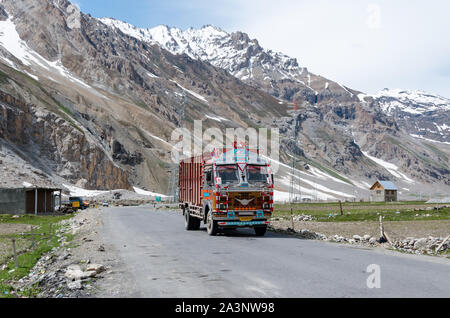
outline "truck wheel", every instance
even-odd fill
[[[216,236],[218,231],[218,227],[217,222],[213,220],[212,216],[212,212],[209,212],[207,216],[207,220],[206,224],[207,228],[207,233],[211,236]]]
[[[267,230],[267,227],[258,227],[254,228],[254,229],[256,236],[260,236],[261,237],[265,235]]]
[[[194,217],[192,221],[193,225],[193,229],[194,231],[198,231],[200,229],[201,221],[200,219]]]
[[[190,216],[190,214],[189,209],[186,209],[185,214],[185,226],[186,230],[191,231],[199,230],[200,226],[200,220],[197,218]]]

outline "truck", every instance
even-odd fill
[[[222,230],[242,228],[253,228],[257,236],[264,236],[266,232],[273,213],[274,193],[274,180],[269,161],[259,154],[259,149],[251,150],[246,147],[237,147],[235,143],[232,149],[220,149],[180,161],[179,168],[179,205],[184,217],[186,230],[191,231],[199,230],[202,221],[206,226],[209,236],[215,236]]]
[[[79,209],[83,209],[83,210],[87,208],[84,203],[83,199],[80,197],[70,197],[69,200],[71,203],[72,208],[76,211]]]

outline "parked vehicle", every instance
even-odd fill
[[[72,207],[75,211],[79,209],[85,209],[86,207],[84,206],[83,199],[80,197],[70,197],[69,200],[71,203]]]
[[[67,200],[61,202],[58,209],[57,209],[60,213],[67,214],[71,214],[75,212],[76,212],[77,209],[73,208],[73,205],[71,201]]]
[[[253,228],[257,236],[264,236],[270,221],[273,211],[273,176],[268,162],[260,156],[259,150],[254,151],[244,148],[233,147],[235,149],[226,149],[181,161],[179,169],[179,192],[180,204],[185,220],[185,226],[187,230],[198,230],[202,221],[206,224],[208,234],[213,236],[223,229],[233,229],[246,227]]]
[[[104,207],[109,207],[109,203],[107,202],[103,202],[102,205]]]

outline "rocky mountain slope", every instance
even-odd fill
[[[416,91],[392,90],[386,89],[372,96],[380,105],[383,111],[387,114],[394,117],[400,126],[405,128],[412,136],[441,142],[450,143],[450,99],[420,91]]]
[[[216,27],[210,25],[199,29],[190,28],[184,31],[179,29],[162,25],[151,29],[139,29],[127,23],[111,18],[102,18],[100,21],[128,35],[147,43],[157,44],[174,54],[185,54],[194,59],[207,62],[219,68],[224,69],[246,83],[264,90],[278,98],[289,101],[308,101],[312,103],[324,98],[332,92],[335,98],[338,93],[345,100],[356,98],[357,92],[347,88],[337,83],[317,75],[310,73],[306,67],[301,67],[296,59],[281,53],[262,48],[256,39],[250,39],[246,33],[240,32],[228,33]]]
[[[28,118],[25,125],[18,124],[14,117],[0,117],[0,127],[15,127],[1,130],[2,151],[32,164],[40,157],[42,164],[35,168],[57,183],[68,182],[92,189],[108,189],[133,186],[166,194],[171,169],[172,131],[179,126],[184,103],[186,128],[193,129],[193,120],[203,120],[203,128],[254,127],[279,128],[281,135],[281,168],[277,176],[278,191],[286,191],[291,177],[289,153],[300,159],[296,173],[298,191],[304,197],[326,199],[368,197],[368,187],[376,178],[391,179],[407,194],[448,192],[450,185],[448,159],[450,149],[445,144],[441,147],[413,137],[399,125],[395,118],[385,113],[376,98],[370,97],[313,74],[285,55],[261,48],[256,40],[251,40],[243,33],[229,34],[211,26],[198,30],[181,31],[164,27],[144,31],[111,19],[98,19],[80,12],[66,0],[3,0],[0,5],[0,91],[22,101],[31,110],[21,117]],[[28,141],[38,145],[44,139],[51,139],[44,152],[38,147],[28,147]],[[4,103],[2,107],[19,113],[21,108],[12,103]],[[39,133],[29,127],[42,122],[46,123]],[[25,135],[25,142],[13,138],[19,132]],[[103,182],[99,180],[106,173],[114,176]],[[71,131],[62,133],[59,124]],[[295,101],[299,107],[296,111],[290,103]]]

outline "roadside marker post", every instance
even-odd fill
[[[450,238],[450,235],[446,237],[443,241],[438,247],[436,250],[436,254],[439,253],[440,250],[444,245]]]
[[[389,241],[386,238],[385,231],[384,233],[383,220],[383,216],[380,215],[380,220],[379,218],[380,226],[380,236],[379,243],[384,243]]]
[[[14,237],[12,240],[12,245],[13,249],[14,259],[16,267],[17,268],[19,267],[18,262],[16,248],[16,241]]]
[[[380,238],[381,240],[384,236],[383,224],[382,222],[383,218],[381,215],[379,219],[380,225]]]
[[[31,234],[32,240],[32,244],[31,248],[34,248],[35,244],[34,237],[34,229],[35,228],[31,227]]]
[[[293,208],[291,208],[291,222],[292,230],[295,231],[294,219],[293,212]]]

